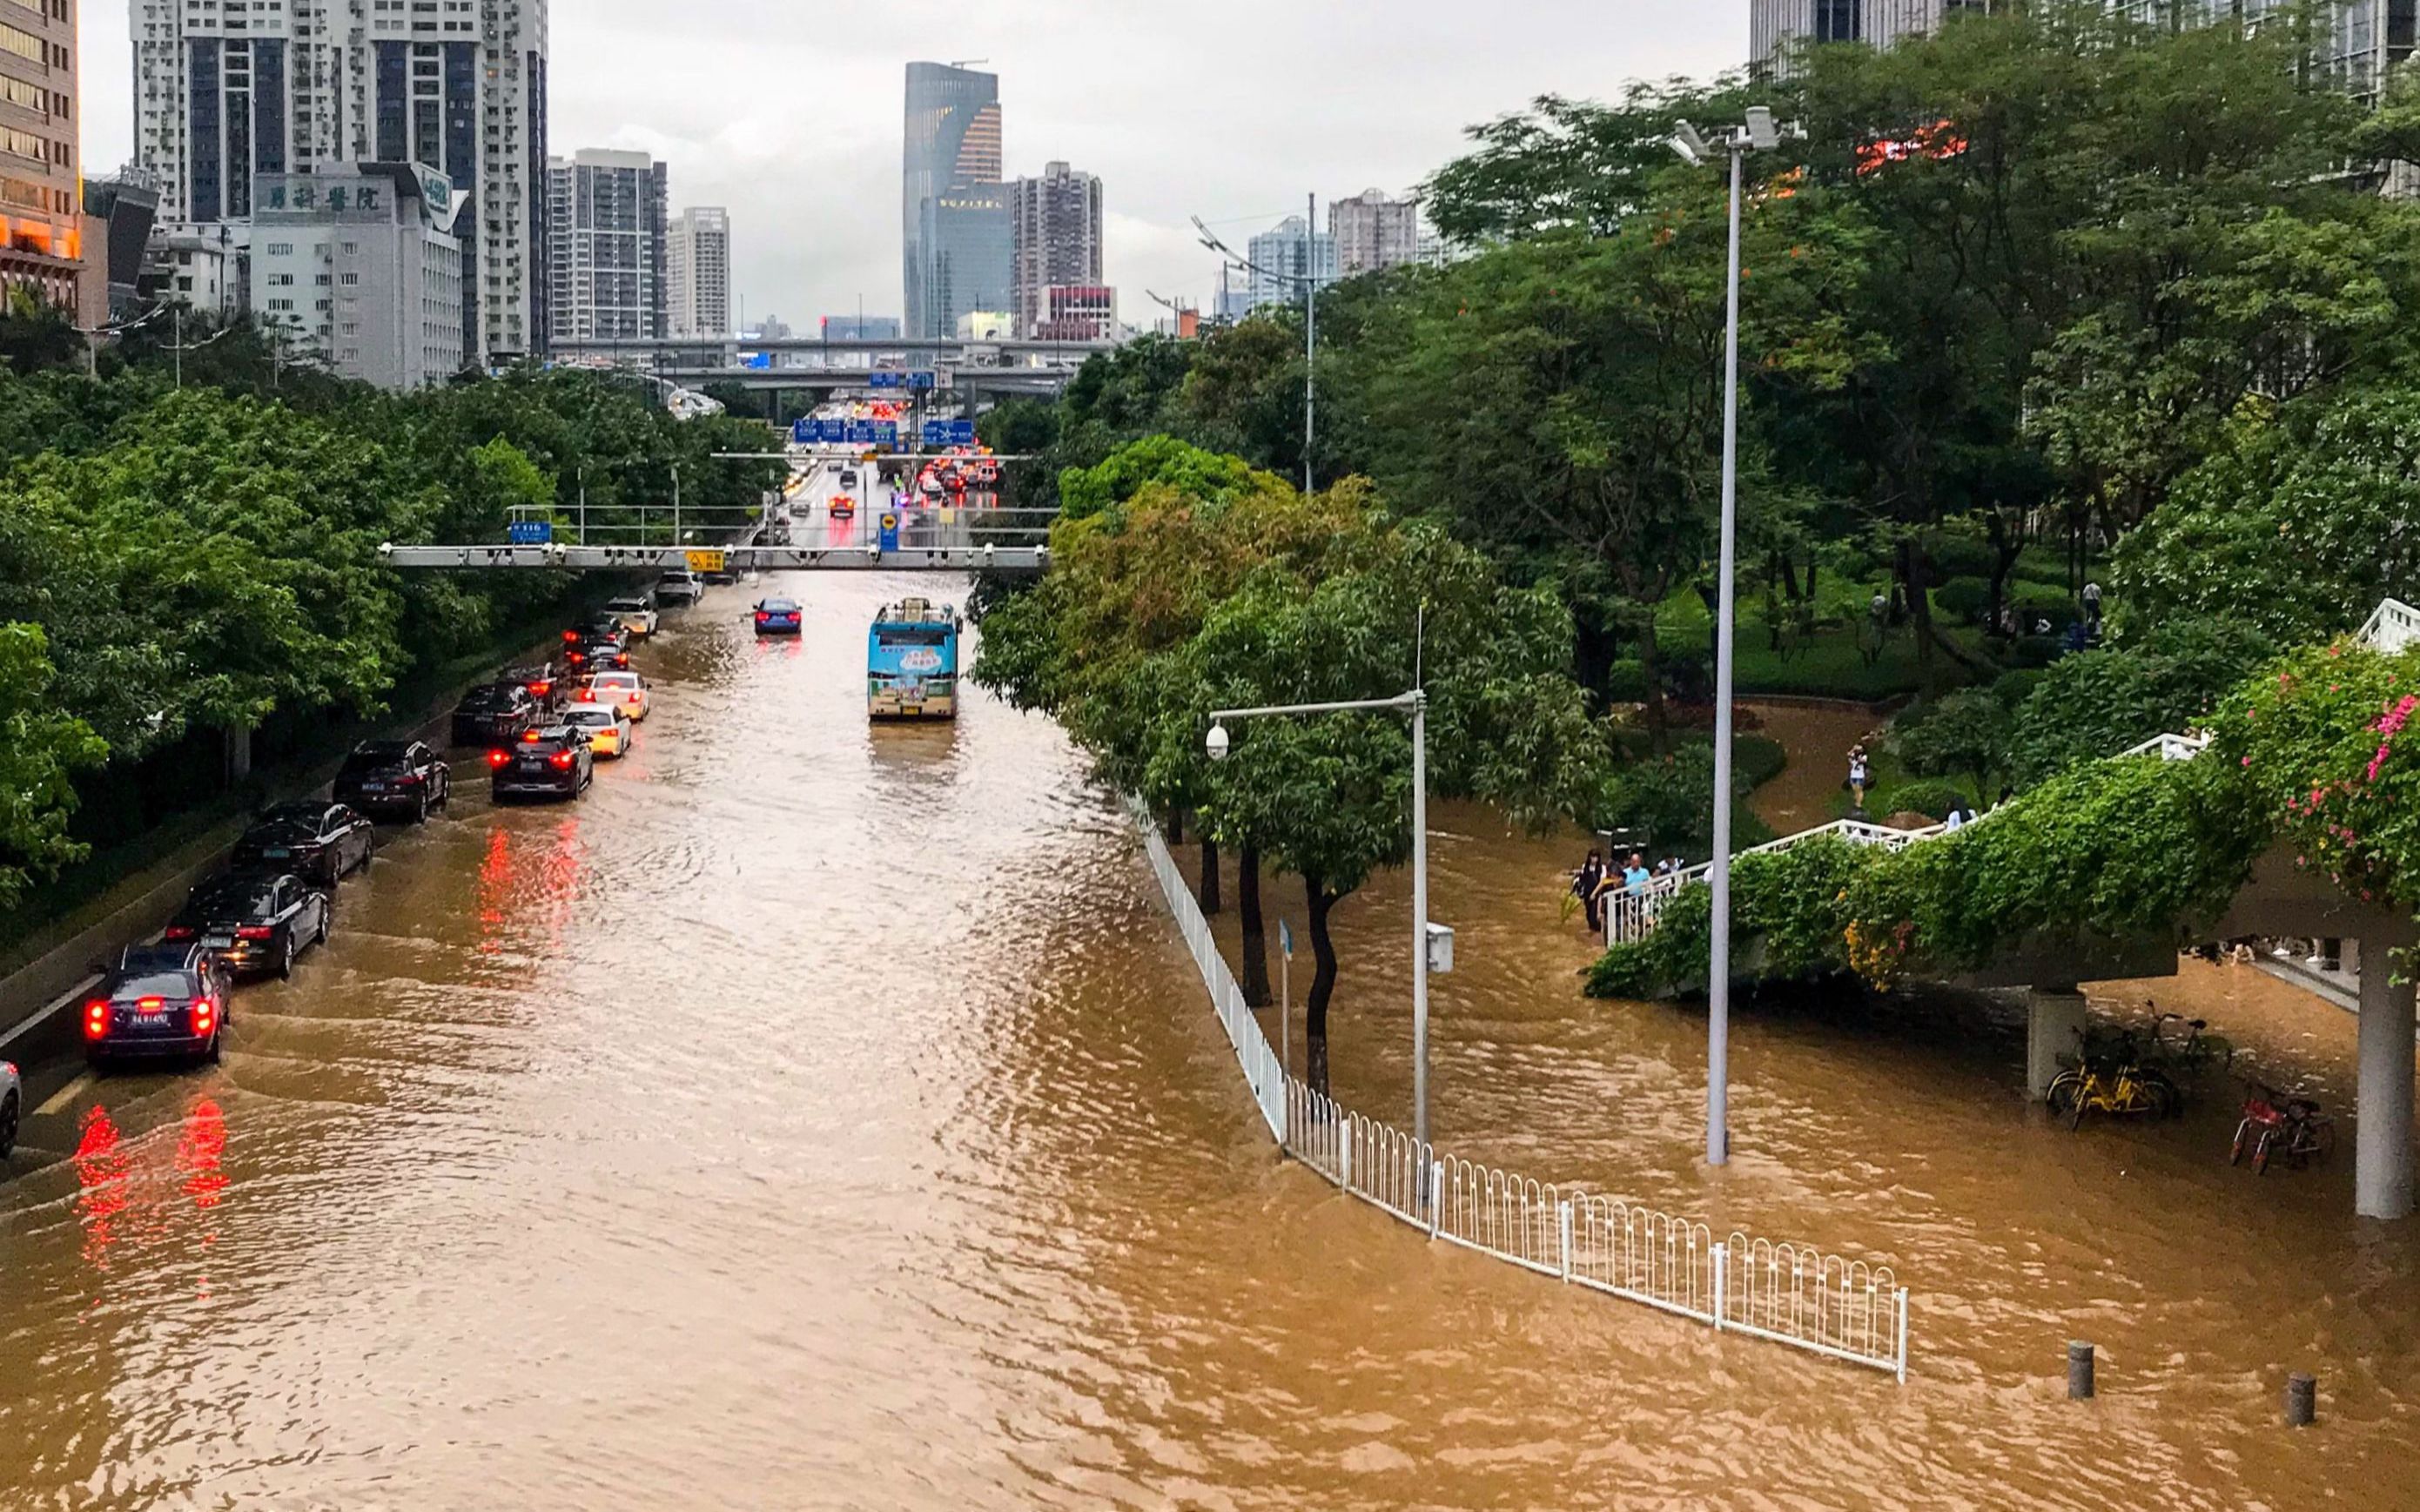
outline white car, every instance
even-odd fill
[[[683,570],[664,573],[655,588],[655,598],[659,603],[678,603],[693,605],[702,597],[704,587],[702,580],[693,573]]]
[[[635,724],[647,718],[651,703],[649,688],[644,679],[635,671],[611,671],[597,672],[588,677],[575,697],[573,708],[588,705],[603,705],[617,708]]]
[[[575,702],[561,717],[566,725],[588,737],[592,753],[598,758],[619,759],[630,750],[634,737],[633,724],[621,705],[599,702]]]
[[[5,1159],[14,1149],[22,1119],[22,1083],[18,1068],[12,1063],[0,1060],[0,1159]]]
[[[610,599],[602,608],[602,615],[619,622],[632,638],[644,639],[655,634],[659,626],[659,614],[645,597],[633,595]]]

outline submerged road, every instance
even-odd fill
[[[946,579],[846,574],[716,590],[636,655],[657,695],[635,748],[576,807],[493,809],[471,752],[453,813],[387,840],[372,871],[343,885],[332,947],[238,997],[224,1067],[86,1083],[38,1067],[39,1113],[0,1187],[0,1508],[1900,1506],[2199,1507],[2412,1505],[2415,1296],[2411,1237],[2348,1224],[2339,1173],[2228,1173],[2205,1112],[2175,1127],[2050,1130],[2008,1091],[2013,1021],[1943,1008],[1742,1016],[1738,1165],[1715,1178],[1694,1167],[1697,1019],[1672,1008],[1579,1004],[1569,985],[1587,948],[1554,921],[1551,850],[1448,807],[1438,823],[1439,913],[1462,927],[1462,968],[1437,997],[1440,1132],[1473,1155],[1892,1259],[1916,1289],[1916,1366],[1910,1385],[1671,1321],[1434,1245],[1276,1161],[1121,821],[1054,726],[974,696],[955,727],[869,729],[861,709],[864,625],[885,597],[963,594]],[[1405,1106],[1395,878],[1339,913],[1347,964],[1335,1045],[1339,1092],[1385,1118]],[[2214,1004],[2255,1057],[2337,1075],[2350,1030],[2215,975],[2152,990]],[[2318,1431],[2274,1427],[2284,1368],[2328,1369]],[[2102,1344],[2102,1400],[2071,1407],[2055,1384],[2067,1336]],[[756,643],[746,607],[768,591],[807,603],[799,643]]]

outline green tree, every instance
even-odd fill
[[[54,672],[40,628],[28,624],[0,624],[0,908],[14,906],[29,879],[54,875],[59,867],[81,858],[85,850],[70,837],[67,823],[78,801],[71,774],[99,764],[108,753],[105,744],[77,718],[60,711],[51,695]]]
[[[1970,688],[1952,691],[1930,702],[1913,717],[1903,717],[1892,730],[1892,743],[1909,770],[1922,776],[1967,775],[1972,777],[1978,798],[1987,805],[1993,796],[1992,777],[2004,769],[2012,723],[2009,710],[1996,690]]]

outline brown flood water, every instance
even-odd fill
[[[1685,1009],[1581,1003],[1573,977],[1590,952],[1555,906],[1571,845],[1512,839],[1478,811],[1440,815],[1436,913],[1460,930],[1459,971],[1436,991],[1437,1132],[1463,1153],[1885,1258],[1915,1291],[1910,1384],[1685,1325],[1424,1242],[1273,1156],[1127,833],[1053,726],[978,701],[954,731],[868,731],[858,706],[863,624],[898,581],[816,579],[803,645],[753,645],[726,590],[641,653],[659,699],[636,751],[575,809],[491,810],[478,791],[345,887],[333,949],[238,1000],[224,1069],[85,1086],[30,1126],[0,1201],[0,1507],[2096,1507],[2407,1506],[2419,1501],[2415,1231],[2350,1218],[2348,1165],[2258,1179],[2225,1167],[2226,1083],[2179,1124],[2051,1128],[2017,1096],[2017,1019],[1971,1003],[1745,1010],[1735,1032],[1735,1165],[1699,1166],[1702,1016]],[[1339,1092],[1382,1117],[1407,1111],[1400,877],[1340,910],[1347,963],[1334,1040]],[[2248,971],[2204,970],[2114,995],[2204,1011],[2270,1070],[2345,1103],[2353,1023]],[[2322,1426],[2288,1434],[2275,1404],[2288,1367],[2322,1373]],[[2101,1343],[2103,1396],[2069,1405],[2057,1380],[2067,1337]]]

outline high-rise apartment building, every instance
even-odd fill
[[[454,194],[476,208],[462,224],[465,353],[493,362],[540,352],[545,346],[548,0],[132,0],[137,162],[161,184],[163,223],[200,224],[252,220],[260,179],[371,162],[424,164],[446,175]]]
[[[1251,266],[1248,299],[1250,309],[1302,301],[1306,283],[1324,288],[1341,276],[1337,242],[1333,235],[1314,233],[1305,217],[1293,215],[1270,230],[1249,239],[1247,257]]]
[[[1374,188],[1361,194],[1333,201],[1329,212],[1330,233],[1336,246],[1341,273],[1349,276],[1420,261],[1423,232],[1417,200],[1393,198]]]
[[[903,278],[907,335],[911,339],[950,339],[961,316],[1011,307],[1015,239],[1002,175],[1001,121],[997,75],[936,63],[915,62],[907,67],[903,174]]]
[[[336,373],[396,391],[446,381],[464,365],[461,244],[452,230],[469,208],[457,205],[449,177],[397,163],[365,163],[349,170],[323,163],[308,174],[270,175],[256,181],[259,199],[252,219],[251,308],[261,327],[293,350],[316,355]]]
[[[1050,291],[1055,288],[1099,288],[1103,284],[1103,191],[1098,177],[1072,170],[1065,162],[1051,162],[1041,176],[1016,179],[1010,187],[1009,198],[1014,229],[1014,309],[1020,335],[1037,336],[1046,323],[1062,318],[1070,306],[1063,299],[1060,311],[1053,311]]]
[[[1866,42],[1884,47],[1904,37],[1931,33],[1949,14],[1962,11],[1982,12],[2008,8],[2013,0],[1750,0],[1750,55],[1760,64],[1770,64],[1786,46],[1805,42]]]
[[[727,208],[693,206],[672,221],[668,233],[667,268],[669,336],[727,336],[734,332],[730,273],[730,222]]]
[[[25,288],[46,302],[71,312],[76,309],[83,248],[83,205],[78,154],[79,49],[75,0],[0,0],[0,290]]]
[[[551,160],[547,169],[548,240],[551,257],[550,324],[553,339],[565,342],[659,339],[668,333],[667,166],[644,153],[584,148],[569,160]]]

